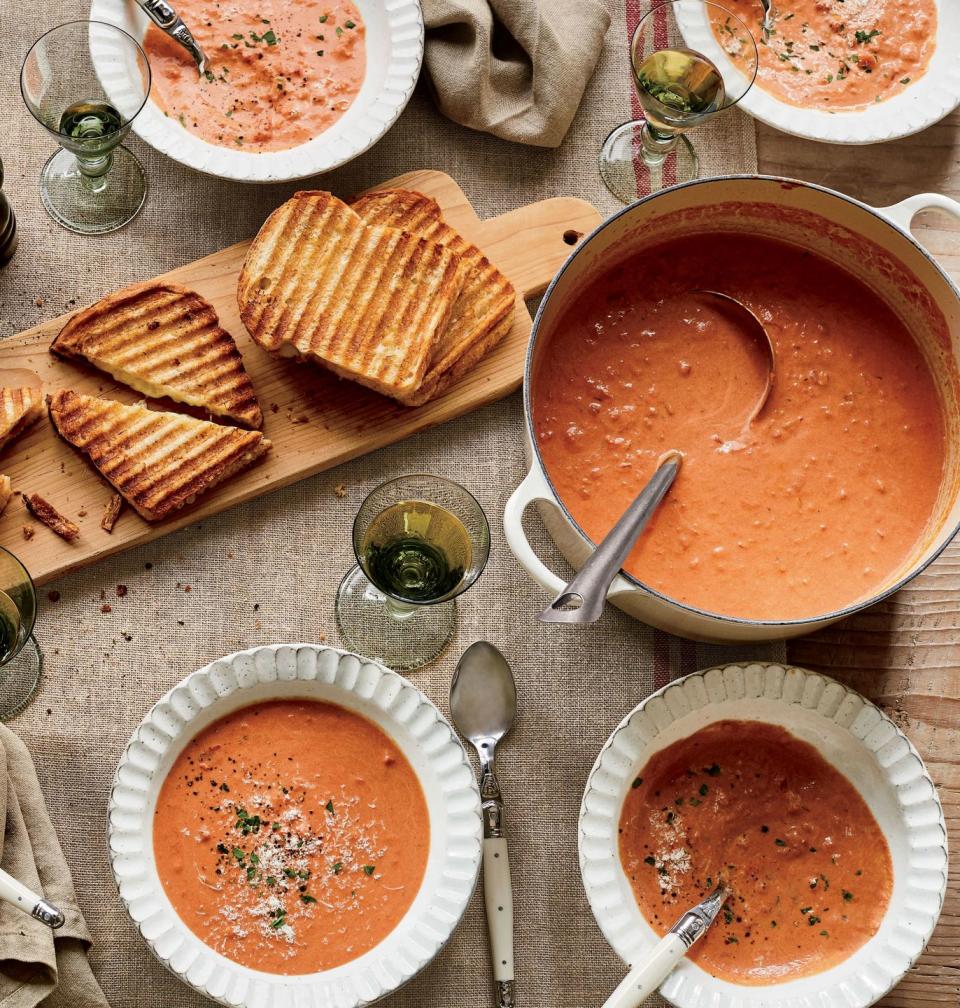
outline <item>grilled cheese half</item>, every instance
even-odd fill
[[[439,204],[423,194],[408,190],[381,190],[362,195],[350,205],[369,224],[398,228],[440,243],[460,255],[468,265],[469,271],[448,323],[435,347],[421,386],[402,400],[409,405],[420,405],[438,396],[486,355],[511,330],[516,297],[513,286],[476,246],[466,241],[458,232],[443,221]]]
[[[367,225],[351,208],[328,192],[299,192],[270,215],[249,249],[238,281],[240,316],[253,339],[266,350],[310,360],[403,402],[420,388],[435,348],[450,319],[470,267],[460,254],[438,243],[398,229]]]
[[[115,293],[74,315],[50,345],[51,353],[85,361],[133,389],[152,398],[169,398],[256,429],[262,425],[262,414],[252,384],[232,336],[221,327],[214,308],[197,293],[171,282],[159,280],[131,286]]]
[[[171,413],[150,410],[141,405],[127,405],[69,391],[57,391],[50,399],[50,416],[61,437],[86,454],[95,467],[146,520],[155,521],[163,519],[262,456],[271,444],[259,431],[250,431]]]

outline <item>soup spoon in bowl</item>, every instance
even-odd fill
[[[636,1008],[659,988],[694,943],[704,935],[716,918],[728,895],[726,888],[722,884],[704,900],[683,914],[642,963],[632,968],[627,976],[605,1002],[603,1008]]]

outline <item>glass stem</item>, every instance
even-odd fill
[[[107,186],[107,176],[112,163],[112,152],[93,157],[77,154],[76,158],[81,175],[81,181],[85,188],[95,194],[103,192]]]
[[[676,145],[679,134],[673,131],[662,130],[652,126],[647,121],[641,131],[642,144],[641,155],[645,163],[650,166],[659,166]]]
[[[388,596],[385,599],[385,611],[390,618],[398,622],[405,622],[413,617],[417,611],[419,607],[401,602]]]

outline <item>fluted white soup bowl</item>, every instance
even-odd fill
[[[935,0],[937,11],[936,47],[926,72],[896,94],[886,100],[848,111],[802,107],[785,102],[764,89],[758,79],[739,102],[739,107],[756,118],[784,132],[814,140],[839,144],[860,145],[884,142],[919,132],[942,119],[960,104],[960,61],[957,42],[960,37],[960,5],[954,0]],[[729,65],[729,58],[714,36],[702,4],[695,0],[688,0],[676,7],[678,26],[686,46],[706,55],[721,67]]]
[[[960,203],[938,194],[922,194],[886,208],[875,208],[830,189],[795,180],[755,175],[704,179],[667,189],[629,206],[607,220],[578,245],[549,286],[535,318],[524,374],[525,442],[530,471],[507,503],[504,518],[505,538],[520,564],[552,597],[560,593],[566,582],[537,556],[523,529],[524,509],[536,502],[550,535],[569,562],[578,570],[595,547],[572,517],[552,483],[535,442],[532,411],[540,362],[551,353],[551,339],[558,322],[594,279],[643,248],[681,236],[720,232],[760,234],[804,248],[854,274],[898,315],[920,346],[940,387],[946,411],[948,457],[940,494],[921,542],[899,570],[871,594],[841,609],[794,620],[746,619],[701,610],[658,593],[631,574],[621,571],[607,592],[608,601],[639,620],[688,638],[724,642],[784,639],[811,632],[888,597],[927,567],[946,547],[960,527],[960,290],[909,232],[910,222],[919,211],[935,207],[960,218]],[[750,488],[717,487],[717,494],[750,493]]]
[[[305,143],[289,149],[259,153],[212,144],[184,128],[176,119],[165,115],[151,99],[133,122],[132,130],[154,148],[186,166],[210,175],[246,182],[274,182],[297,179],[329,171],[344,164],[370,148],[389,130],[408,103],[419,75],[424,51],[424,24],[419,0],[354,0],[365,26],[367,64],[363,84],[351,107],[327,130]],[[90,19],[116,24],[141,43],[151,22],[133,0],[92,0]],[[107,43],[91,50],[102,85],[116,101],[130,87],[138,68],[113,58]]]
[[[117,769],[109,804],[108,843],[115,880],[129,915],[159,962],[201,994],[235,1008],[354,1008],[374,1002],[407,982],[434,958],[454,931],[473,892],[479,870],[481,834],[480,801],[473,773],[460,741],[434,704],[407,680],[375,662],[333,648],[303,644],[260,647],[230,655],[189,675],[150,710],[131,738]],[[280,698],[300,698],[337,704],[372,721],[392,739],[409,760],[422,786],[429,812],[430,842],[426,872],[415,900],[395,929],[379,944],[355,960],[321,973],[292,976],[271,974],[245,967],[208,948],[180,919],[163,890],[153,855],[153,818],[159,792],[168,771],[189,741],[213,722],[247,705]]]
[[[777,724],[811,745],[852,783],[871,810],[889,846],[893,867],[893,886],[889,904],[877,933],[842,963],[817,975],[760,986],[744,986],[715,978],[691,960],[683,959],[659,990],[677,1008],[868,1008],[898,983],[923,951],[937,923],[946,893],[948,862],[946,825],[936,789],[918,753],[893,721],[872,703],[828,677],[795,667],[742,663],[693,673],[654,693],[624,719],[601,750],[586,786],[579,819],[578,845],[581,874],[590,906],[605,937],[627,964],[641,963],[660,939],[640,912],[619,857],[619,818],[633,780],[656,752],[716,721],[731,719]]]

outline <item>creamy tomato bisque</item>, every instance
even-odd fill
[[[277,974],[303,974],[330,969],[360,956],[379,943],[394,929],[415,899],[424,875],[429,847],[429,821],[425,799],[412,767],[396,746],[375,724],[339,706],[305,700],[282,700],[249,706],[212,724],[189,743],[171,768],[158,797],[153,831],[156,867],[167,896],[186,925],[212,949],[247,967]]]
[[[707,234],[650,246],[597,278],[555,326],[532,380],[532,420],[542,460],[559,497],[588,537],[598,543],[651,476],[663,451],[682,450],[684,463],[674,485],[626,561],[625,569],[651,588],[675,600],[714,613],[749,619],[786,620],[829,614],[876,592],[913,557],[932,519],[946,466],[945,415],[936,382],[919,346],[888,306],[849,273],[798,247],[752,235]],[[758,419],[744,431],[744,422],[763,389],[767,359],[720,300],[691,292],[706,287],[737,297],[763,319],[776,348],[777,368],[771,397]]]
[[[919,79],[926,71],[936,47],[937,13],[935,0],[776,0],[774,28],[766,37],[761,29],[763,10],[758,0],[724,0],[723,6],[749,26],[758,44],[759,62],[756,85],[789,104],[832,111],[853,111],[891,98]],[[711,18],[714,33],[722,43],[732,30],[721,16]]]
[[[663,935],[683,913],[723,884],[730,893],[717,921],[689,954],[703,969],[724,980],[753,985],[777,983],[824,971],[845,960],[876,933],[886,911],[893,886],[892,863],[886,839],[866,803],[850,782],[812,747],[778,726],[747,721],[720,721],[656,753],[634,781],[621,810],[619,847],[621,862],[645,919]]]
[[[288,149],[310,141],[334,124],[352,104],[362,85],[366,68],[365,29],[355,5],[349,0],[264,0],[240,3],[223,0],[179,0],[178,10],[202,47],[210,65],[201,77],[188,53],[156,27],[151,25],[143,42],[152,70],[151,97],[161,110],[206,141],[220,146],[257,152]]]

